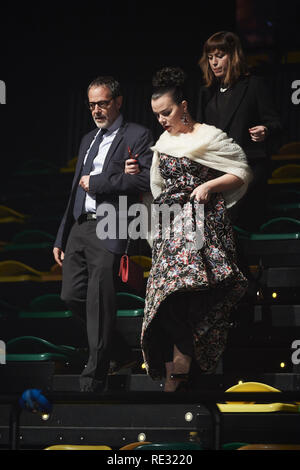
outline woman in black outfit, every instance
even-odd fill
[[[262,208],[261,200],[262,192],[268,176],[270,157],[270,144],[280,136],[281,128],[279,117],[274,107],[271,97],[262,77],[250,75],[239,38],[233,33],[224,31],[214,34],[205,42],[202,56],[199,63],[203,73],[204,85],[200,89],[197,113],[197,120],[217,127],[223,130],[241,146],[245,153],[254,176],[247,195],[235,207],[231,214],[231,218],[234,223],[242,206],[244,211],[246,202],[250,202],[250,209],[255,215],[255,220],[258,224],[260,220],[257,212],[258,208]],[[245,216],[249,217],[249,211],[245,211]]]

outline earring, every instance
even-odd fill
[[[184,112],[182,118],[181,116],[181,121],[185,124],[183,125],[188,125],[189,123],[188,121],[186,112]]]

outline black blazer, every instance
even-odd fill
[[[146,192],[150,191],[150,169],[152,161],[152,152],[150,148],[153,143],[153,138],[150,130],[138,124],[123,122],[110,147],[104,163],[102,173],[95,175],[91,175],[89,185],[90,189],[90,193],[96,195],[96,201],[97,211],[101,204],[111,204],[116,208],[117,221],[119,214],[119,196],[124,195],[128,196],[127,201],[128,206],[139,201],[139,196],[141,192]],[[79,181],[84,158],[89,147],[98,130],[98,127],[84,136],[81,142],[79,150],[77,163],[73,180],[72,187],[66,210],[60,224],[54,246],[60,248],[64,251],[71,228],[74,223],[73,210],[74,200],[76,191]],[[140,173],[136,175],[129,175],[124,173],[125,160],[129,159],[128,148],[129,146],[133,154],[139,154],[138,159],[140,167]],[[126,239],[119,239],[114,237],[103,239],[107,249],[115,253],[123,253],[126,246]]]
[[[275,151],[276,146],[280,145],[281,124],[278,114],[275,109],[269,92],[262,78],[254,76],[249,76],[239,80],[233,87],[231,91],[231,96],[227,105],[226,110],[221,117],[217,127],[223,130],[241,146],[246,154],[250,164],[254,160],[268,157],[269,153]],[[208,103],[215,93],[215,88],[212,87],[208,88],[203,86],[200,90],[197,111],[197,120],[211,125],[216,125],[216,122],[208,122],[206,115],[206,108]],[[267,127],[268,131],[267,137],[264,142],[253,142],[250,137],[248,129],[258,125],[263,125]]]

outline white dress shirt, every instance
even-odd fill
[[[93,162],[92,168],[90,174],[93,175],[100,174],[102,171],[106,156],[113,141],[122,123],[123,119],[122,115],[120,115],[107,130],[103,137],[103,139],[100,144],[98,153]],[[95,195],[91,195],[87,192],[85,202],[85,213],[96,213],[96,199]]]

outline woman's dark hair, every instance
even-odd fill
[[[118,97],[122,95],[121,87],[120,84],[114,77],[110,76],[99,76],[93,80],[89,85],[87,90],[87,94],[88,94],[90,89],[93,87],[105,86],[109,88],[113,99]]]
[[[184,72],[181,68],[177,67],[165,67],[157,71],[152,80],[153,91],[152,94],[152,99],[155,100],[167,93],[171,94],[174,101],[177,104],[181,103],[185,98],[184,85],[186,76]]]
[[[226,75],[224,80],[224,84],[231,85],[237,81],[242,76],[249,75],[247,63],[245,58],[240,40],[233,32],[222,31],[212,35],[205,43],[203,47],[203,53],[201,59],[199,60],[199,64],[202,70],[205,84],[208,87],[214,84],[217,80],[209,64],[208,55],[215,51],[221,51],[228,55],[229,63]]]

